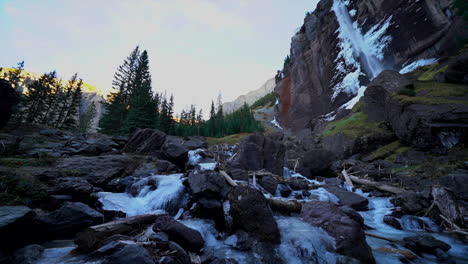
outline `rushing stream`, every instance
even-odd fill
[[[157,210],[169,210],[174,211],[185,206],[187,193],[181,179],[184,174],[173,174],[171,175],[155,175],[144,178],[137,183],[140,188],[138,193],[135,197],[128,193],[116,193],[102,192],[98,194],[104,210],[121,211],[129,215],[136,215],[148,213]],[[297,216],[282,216],[275,216],[281,235],[281,244],[277,246],[276,251],[286,263],[300,264],[305,263],[337,263],[339,256],[334,251],[334,240],[323,230],[300,220]],[[371,228],[365,232],[396,240],[400,240],[405,237],[417,234],[429,233],[434,237],[449,244],[452,248],[447,253],[460,263],[468,262],[466,255],[468,251],[468,246],[453,238],[439,232],[438,227],[427,218],[411,216],[404,216],[399,220],[404,230],[398,230],[388,225],[383,222],[384,216],[390,213],[393,206],[390,202],[390,198],[376,198],[358,189],[353,192],[369,199],[369,211],[359,212],[365,221],[365,225]],[[205,249],[213,252],[216,257],[234,259],[241,263],[260,263],[257,256],[250,251],[239,251],[235,246],[238,238],[235,234],[231,235],[219,233],[211,220],[192,218],[180,220],[184,224],[199,231],[205,240]],[[97,264],[101,261],[88,262],[78,257],[70,257],[66,255],[75,247],[71,242],[48,245],[39,264],[69,263],[80,264],[86,263]],[[401,255],[384,251],[383,249],[395,249],[408,250],[397,244],[373,237],[367,237],[367,241],[373,251],[376,261],[380,264],[401,263]],[[339,199],[324,188],[319,187],[310,191],[317,198],[304,198],[303,202],[314,199],[336,203],[339,203]],[[203,161],[198,150],[190,153],[189,159],[191,164],[202,169],[214,169],[216,164],[212,159],[205,163],[211,165],[197,166]],[[435,256],[431,255],[423,255],[410,263],[437,263]],[[324,183],[314,180],[310,180],[285,168],[284,177],[300,177],[308,180],[311,184],[324,185]],[[290,200],[294,199],[294,191],[289,198],[281,198],[278,191],[276,195],[264,194],[269,198]]]

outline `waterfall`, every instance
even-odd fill
[[[175,174],[171,175],[158,175],[153,177],[157,180],[157,188],[151,191],[149,186],[142,188],[136,198],[127,193],[118,193],[102,192],[98,193],[99,200],[103,206],[103,210],[116,211],[121,211],[125,213],[129,216],[131,216],[148,213],[158,209],[169,211],[176,211],[180,208],[183,201],[182,197],[184,193],[184,186],[181,179],[182,174]]]
[[[376,77],[379,73],[383,71],[384,67],[377,57],[373,53],[374,48],[371,43],[367,42],[361,31],[357,26],[357,24],[353,24],[351,17],[346,5],[340,0],[335,0],[332,8],[336,15],[339,25],[341,35],[345,38],[350,42],[353,53],[353,56],[359,58],[364,68],[368,75],[372,78]]]
[[[374,78],[381,72],[385,70],[385,66],[382,62],[384,57],[384,51],[392,37],[384,35],[391,23],[392,16],[374,26],[368,31],[364,35],[357,22],[353,22],[352,17],[348,9],[347,5],[349,1],[338,0],[334,0],[332,10],[335,14],[339,25],[338,32],[338,37],[340,40],[338,47],[340,51],[335,61],[336,65],[336,73],[332,81],[342,80],[335,85],[332,99],[335,99],[340,93],[344,92],[351,95],[355,95],[355,97],[341,107],[349,109],[353,107],[364,93],[366,87],[361,85],[360,76],[366,75],[370,80]]]

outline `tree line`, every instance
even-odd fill
[[[64,82],[57,77],[56,70],[42,75],[36,80],[26,83],[24,73],[24,61],[13,68],[5,70],[0,67],[0,72],[3,73],[2,78],[7,80],[18,93],[20,102],[14,112],[13,120],[20,123],[39,124],[58,129],[69,130],[80,132],[85,132],[89,130],[95,115],[95,105],[91,105],[85,113],[81,116],[79,112],[81,100],[83,80],[79,79],[77,74],[73,75],[69,81]]]
[[[114,135],[127,135],[137,128],[155,128],[171,135],[184,136],[192,136],[197,135],[201,136],[220,137],[235,133],[260,131],[264,129],[254,118],[250,108],[246,105],[240,109],[228,115],[223,114],[221,96],[219,96],[217,107],[212,101],[209,120],[204,120],[202,109],[197,109],[195,105],[181,111],[177,116],[174,112],[174,99],[173,95],[168,96],[164,93],[155,93],[152,88],[148,54],[146,50],[141,51],[138,45],[118,68],[114,76],[113,87],[114,92],[110,93],[107,99],[106,110],[100,121],[100,128],[102,133]]]

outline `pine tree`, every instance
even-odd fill
[[[83,82],[80,78],[73,90],[73,93],[72,98],[69,105],[66,113],[64,117],[64,121],[63,122],[58,128],[68,130],[72,130],[76,128],[78,119],[79,117],[79,109],[81,101],[82,93],[82,86]]]
[[[140,55],[139,47],[137,46],[118,68],[114,76],[114,80],[112,84],[115,92],[109,94],[106,105],[106,110],[100,121],[100,131],[107,134],[121,134],[123,129],[125,120],[127,119],[129,100],[129,96],[133,90],[135,73],[135,69],[139,59]]]
[[[17,63],[17,66],[10,70],[6,75],[7,78],[15,90],[19,91],[20,85],[22,81],[24,78],[22,75],[22,73],[24,69],[24,61],[20,61],[22,62]]]
[[[124,133],[128,134],[137,128],[149,128],[154,127],[154,102],[151,87],[151,76],[149,70],[149,59],[146,49],[139,58],[135,69],[134,78],[132,81],[132,89],[129,95],[129,111],[124,124]]]
[[[43,75],[37,80],[32,83],[28,88],[24,102],[24,109],[21,111],[25,111],[25,121],[28,123],[39,123],[39,122],[45,114],[47,109],[46,101],[56,81],[56,73],[55,71]]]

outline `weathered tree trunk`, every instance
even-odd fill
[[[405,192],[405,190],[400,188],[372,181],[366,179],[362,179],[355,176],[349,175],[349,178],[354,182],[362,185],[366,185],[371,186],[379,190],[396,194],[399,194]]]
[[[78,246],[77,250],[87,252],[96,248],[100,242],[113,235],[119,234],[126,235],[130,235],[140,233],[144,229],[155,222],[160,215],[161,214],[147,214],[145,215],[140,215],[117,220],[99,225],[89,227],[78,233],[75,242]]]
[[[219,174],[224,177],[227,182],[232,186],[234,187],[239,185],[224,171],[219,171]]]
[[[278,210],[290,212],[300,212],[302,208],[302,204],[296,201],[287,201],[279,199],[273,199],[269,198],[271,199],[267,199],[269,203],[271,208],[274,210]]]

